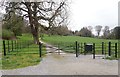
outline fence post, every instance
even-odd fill
[[[107,48],[106,47],[107,47],[106,43],[103,44],[105,45],[104,49],[105,53],[104,53],[106,57],[107,52]]]
[[[16,39],[16,44],[17,48],[16,46],[17,50],[17,52],[19,48],[18,45],[18,41]]]
[[[8,42],[8,52],[10,52],[9,43],[9,39]]]
[[[111,42],[109,42],[108,49],[108,55],[111,56]]]
[[[93,59],[95,59],[95,43],[93,43]]]
[[[102,56],[104,53],[104,42],[102,42]]]
[[[81,45],[80,49],[81,47],[81,55],[82,53],[82,42]]]
[[[117,59],[117,43],[115,43],[115,56]]]
[[[78,43],[78,53],[80,53],[80,43]]]
[[[84,43],[84,55],[86,55],[86,53],[85,49],[86,43]]]
[[[13,40],[11,41],[12,45],[12,52],[13,50]]]
[[[43,43],[39,42],[39,54],[41,58],[42,56],[42,44]]]
[[[15,51],[16,49],[16,39],[14,43],[15,43]]]
[[[4,56],[6,56],[6,49],[5,44],[5,40],[3,40],[3,46],[4,52]]]
[[[78,42],[77,41],[75,42],[76,46],[76,57],[78,57]]]

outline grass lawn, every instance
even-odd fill
[[[19,49],[17,48],[16,50],[8,52],[7,50],[7,55],[5,56],[4,57],[2,53],[2,69],[14,69],[21,68],[29,66],[33,66],[34,65],[39,64],[42,59],[42,58],[39,57],[39,45],[34,44],[30,44],[28,48],[27,46],[21,49]],[[30,34],[23,34],[23,36],[19,36],[18,38],[18,42],[21,41],[29,41],[33,40],[32,37],[32,35]],[[42,57],[44,57],[46,53],[46,49],[44,45],[42,48]],[[7,49],[9,47],[6,47],[6,51]]]
[[[17,36],[18,40],[33,40],[32,34],[22,34],[22,36]]]
[[[11,54],[13,55],[8,55],[2,58],[2,69],[11,69],[22,68],[23,67],[35,65],[39,63],[40,62],[40,58],[39,58],[38,54],[31,54],[33,55],[29,54]]]
[[[76,53],[75,50],[76,46],[75,45],[75,41],[79,41],[77,42],[80,43],[80,46],[82,42],[82,46],[83,48],[80,48],[79,52],[80,50],[80,52],[83,51],[82,54],[84,52],[84,43],[88,43],[89,44],[90,43],[91,44],[95,43],[96,54],[102,54],[102,42],[106,43],[104,44],[105,50],[104,52],[107,54],[108,54],[108,42],[111,42],[111,46],[114,47],[110,49],[112,49],[112,53],[114,53],[114,49],[115,43],[118,43],[118,40],[109,40],[105,39],[93,38],[87,37],[73,36],[57,36],[53,35],[53,36],[44,35],[43,40],[44,41],[48,43],[52,44],[58,47],[66,52],[72,53]]]
[[[112,43],[117,42],[119,41],[117,40],[109,40],[103,39],[93,38],[87,37],[73,36],[49,36],[45,35],[43,38],[44,41],[47,42],[51,43],[54,42],[73,42],[77,41],[81,43],[86,43],[84,42],[89,43],[95,43],[108,42],[114,42]]]

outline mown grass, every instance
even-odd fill
[[[44,35],[44,36],[43,40],[50,43],[55,42],[73,42],[77,41],[81,43],[86,43],[84,42],[89,43],[99,43],[104,42],[108,43],[109,42],[114,42],[112,43],[117,42],[119,41],[117,40],[109,40],[105,39],[93,38],[87,37],[73,36],[54,36],[56,35],[52,36]]]
[[[42,58],[39,57],[39,49],[37,48],[28,48],[30,49],[26,48],[24,48],[21,50],[12,52],[8,54],[7,55],[7,56],[2,57],[2,69],[12,69],[21,68],[29,66],[33,66],[34,65],[39,64],[42,59]],[[46,52],[45,48],[43,49],[42,50],[42,56],[45,56]],[[31,46],[33,46],[32,44]]]
[[[18,40],[33,40],[32,34],[26,33],[27,34],[22,34],[22,36],[17,36]]]
[[[22,68],[23,67],[35,65],[39,63],[40,62],[40,58],[37,57],[39,57],[38,54],[31,54],[33,55],[29,54],[11,54],[13,55],[8,55],[2,58],[2,69],[11,69]]]
[[[29,45],[29,46],[30,47],[26,46],[21,49],[19,48],[13,50],[15,51],[10,51],[9,53],[7,50],[7,53],[6,57],[5,55],[4,57],[2,53],[2,69],[14,69],[21,68],[29,66],[31,66],[39,64],[42,59],[41,57],[40,59],[39,50],[39,45],[33,44],[33,43]],[[29,41],[33,40],[32,37],[32,35],[30,34],[24,34],[21,36],[16,37],[19,39],[17,39],[18,43],[20,41]],[[44,45],[42,48],[42,57],[44,57],[46,53],[46,49]],[[7,49],[7,48],[6,46],[6,51]]]

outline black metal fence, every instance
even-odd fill
[[[85,56],[88,52],[89,53],[93,54],[93,59],[95,59],[96,55],[100,55],[111,56],[117,58],[118,58],[118,43],[110,43],[112,42],[107,43],[101,42],[103,43],[94,43],[90,44],[84,43],[78,43],[76,40],[76,57],[80,56],[79,55],[84,53]]]
[[[77,57],[81,54],[83,55],[92,54],[93,55],[93,59],[94,59],[98,56],[97,55],[109,56],[113,57],[118,58],[118,43],[109,42],[107,43],[103,42],[99,43],[89,43],[91,44],[87,43],[81,43],[77,41],[76,42],[72,43],[74,42],[58,42],[50,43],[56,47],[58,47],[58,49],[63,50],[63,51],[76,54],[76,58]]]
[[[77,42],[57,42],[51,43],[56,47],[58,47],[58,49],[63,50],[63,51],[76,54],[76,56],[77,58],[80,54],[85,55],[89,54],[93,54],[93,59],[95,59],[97,55],[101,55],[110,56],[117,58],[118,58],[118,43],[110,43],[112,42],[106,43],[104,42],[100,43],[94,43],[90,44],[86,43],[81,43],[76,41]],[[42,43],[37,44],[39,45],[34,45],[34,42],[30,40],[29,41],[27,40],[28,41],[14,40],[3,40],[3,48],[2,50],[5,57],[8,53],[8,55],[13,52],[26,53],[32,53],[32,54],[34,53],[39,54],[40,58],[42,55],[42,50],[43,46]],[[27,52],[26,50],[27,48]]]
[[[40,55],[41,58],[42,54],[42,43],[37,44],[39,45],[33,44],[35,43],[31,40],[3,40],[3,47],[2,45],[3,49],[2,47],[3,55],[5,56],[11,54],[13,54],[13,52],[20,53],[24,53],[22,54],[29,53],[34,54],[32,53],[36,54],[35,53]]]

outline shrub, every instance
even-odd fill
[[[7,40],[13,37],[14,37],[14,33],[9,30],[5,29],[2,29],[2,39],[7,39]]]

